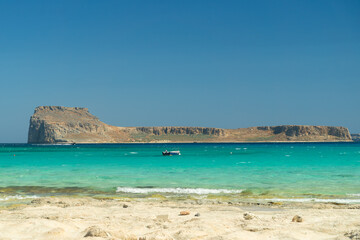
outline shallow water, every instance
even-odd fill
[[[64,146],[46,145],[6,144],[0,145],[0,200],[15,196],[24,197],[50,195],[66,195],[70,194],[130,196],[146,197],[156,193],[165,196],[184,195],[204,196],[213,195],[229,195],[240,198],[287,199],[297,201],[301,200],[334,199],[351,203],[360,201],[360,143],[300,143],[204,144],[193,144],[107,144]],[[165,150],[181,150],[181,156],[162,156],[161,152]]]

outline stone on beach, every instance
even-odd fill
[[[188,211],[182,211],[181,210],[180,215],[190,215],[190,212]]]
[[[303,222],[303,220],[301,216],[297,215],[295,215],[292,220],[292,222]]]
[[[244,217],[245,220],[250,220],[255,218],[255,215],[251,213],[244,213],[243,217]]]
[[[200,217],[200,213],[196,213],[195,215],[196,217]]]
[[[88,227],[85,231],[87,233],[83,236],[86,237],[104,237],[102,238],[110,237],[110,234],[105,231],[97,226],[90,226],[92,227]]]
[[[357,232],[356,230],[345,233],[344,236],[347,237],[352,240],[360,240],[360,228]]]

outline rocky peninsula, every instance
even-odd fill
[[[360,142],[360,134],[351,134],[352,140],[356,142]]]
[[[149,143],[194,142],[292,142],[311,141],[315,142],[338,141],[353,141],[348,129],[344,127],[291,125],[272,126],[229,129],[198,127],[120,127],[112,126],[102,122],[96,117],[88,112],[88,108],[53,106],[41,106],[36,108],[33,115],[31,116],[28,137],[28,143],[103,143],[129,143],[144,142]]]

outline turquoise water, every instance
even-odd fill
[[[240,198],[291,199],[341,199],[352,202],[360,202],[360,143],[280,143],[230,144],[195,144],[110,144],[63,146],[47,145],[16,145],[6,144],[0,145],[0,200],[13,197],[70,194],[133,196],[143,197],[156,193],[164,195],[184,195],[188,194],[201,196],[215,194],[236,196]],[[161,152],[165,150],[181,150],[181,156],[162,156]]]

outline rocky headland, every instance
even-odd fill
[[[352,140],[356,142],[360,142],[360,134],[351,134]]]
[[[333,141],[353,141],[348,129],[344,127],[289,125],[227,129],[200,127],[118,127],[109,125],[102,122],[96,117],[88,112],[87,108],[53,106],[41,106],[36,108],[34,114],[31,116],[28,137],[28,143],[119,143],[146,142],[150,143],[173,142],[283,142],[312,141],[316,142]]]

